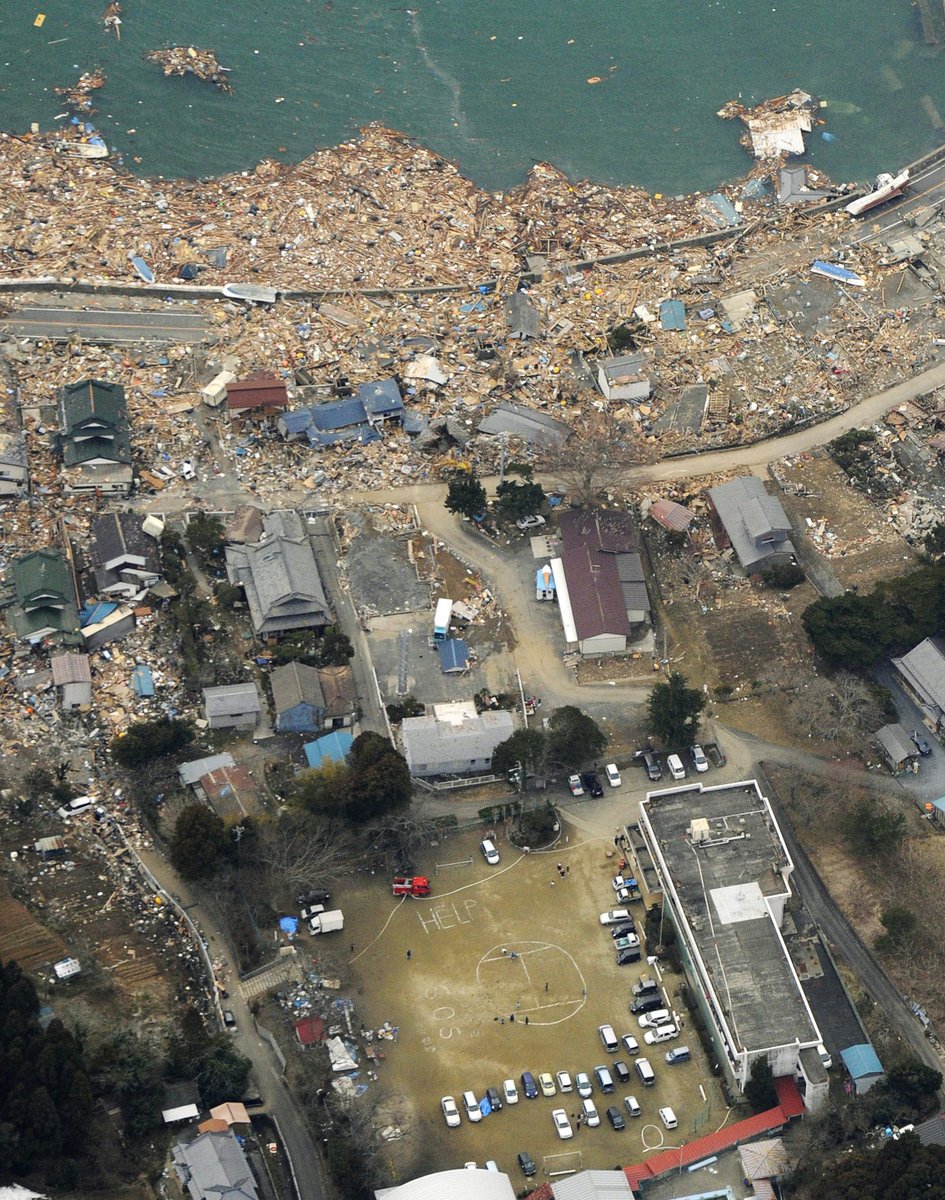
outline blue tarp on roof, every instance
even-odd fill
[[[389,417],[404,413],[404,407],[403,400],[396,381],[391,378],[383,381],[363,384],[359,386],[357,395],[365,411],[370,416]]]
[[[155,691],[152,674],[150,668],[143,664],[136,665],[132,673],[132,682],[135,693],[140,698],[149,698],[155,696]]]
[[[309,767],[317,768],[328,762],[339,763],[344,761],[351,748],[353,741],[353,735],[345,731],[338,730],[324,736],[312,742],[305,744],[303,748]]]
[[[441,671],[447,673],[466,670],[468,664],[469,650],[467,642],[463,639],[447,638],[437,644],[440,659]]]
[[[740,224],[741,218],[731,201],[724,195],[716,193],[700,200],[698,206],[703,215],[719,228],[734,227]]]
[[[841,1051],[841,1057],[845,1067],[854,1080],[865,1077],[883,1073],[882,1065],[872,1045],[867,1043],[852,1046]]]
[[[87,603],[80,611],[79,615],[81,627],[96,624],[112,614],[118,607],[117,603],[111,602]]]
[[[661,325],[664,330],[679,331],[686,331],[686,314],[684,304],[678,300],[672,299],[661,302],[659,312]]]
[[[299,409],[286,412],[279,417],[279,422],[289,437],[304,432],[312,422],[311,409]]]

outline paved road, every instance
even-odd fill
[[[282,1079],[274,1056],[268,1045],[256,1035],[253,1018],[233,975],[228,981],[230,996],[226,1003],[237,1018],[237,1028],[233,1036],[239,1049],[252,1062],[254,1075],[259,1084],[265,1109],[277,1119],[297,1179],[301,1200],[325,1200],[333,1194],[323,1179],[319,1155],[306,1126]],[[138,850],[139,855],[160,885],[184,907],[193,921],[198,924],[209,945],[211,957],[223,956],[229,964],[236,964],[237,958],[224,932],[201,907],[185,881],[180,878],[161,854],[154,850]]]
[[[909,214],[926,207],[932,207],[945,202],[945,160],[941,160],[922,170],[911,178],[909,189],[902,197],[885,205],[860,219],[861,228],[851,240],[857,243],[900,236],[911,228],[906,219]]]
[[[152,311],[134,311],[126,309],[80,309],[64,307],[29,306],[17,309],[0,324],[0,332],[14,336],[67,342],[73,335],[90,342],[107,343],[125,343],[143,340],[195,344],[211,340],[212,336],[205,317],[195,308],[168,307]]]

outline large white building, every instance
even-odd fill
[[[823,1040],[781,933],[794,867],[770,804],[754,780],[712,787],[697,784],[650,793],[641,804],[640,830],[657,874],[665,911],[675,927],[682,961],[713,1043],[717,1059],[732,1087],[742,1092],[756,1060],[767,1059],[775,1076],[795,1077],[809,1111],[817,1111],[827,1098],[828,1080],[818,1049]]]

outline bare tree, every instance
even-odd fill
[[[266,828],[262,834],[258,851],[259,860],[269,870],[274,890],[280,890],[284,887],[292,889],[314,882],[324,884],[333,881],[340,867],[354,853],[354,844],[351,835],[334,823],[318,820],[306,814],[290,812],[283,815],[274,826]]]
[[[824,741],[851,742],[876,729],[882,722],[882,713],[874,693],[862,679],[848,672],[839,672],[833,677],[817,676],[807,679],[806,684],[795,680],[788,702],[788,709],[792,718],[803,731]]]
[[[628,484],[635,468],[653,459],[653,452],[645,442],[639,428],[620,424],[606,414],[592,408],[586,411],[574,427],[571,436],[549,465],[551,473],[559,479],[575,502],[590,507],[601,497]]]

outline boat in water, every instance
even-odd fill
[[[877,176],[873,189],[868,193],[855,199],[845,206],[845,211],[854,216],[860,216],[872,210],[904,192],[909,182],[909,170],[905,169],[895,176],[888,173],[882,173]]]
[[[250,303],[269,304],[275,303],[277,296],[277,291],[273,288],[252,284],[228,283],[223,286],[222,293],[226,298],[245,301]]]

